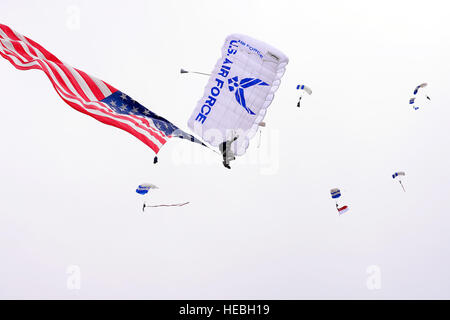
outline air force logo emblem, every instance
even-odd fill
[[[256,85],[261,86],[268,86],[268,84],[259,79],[255,78],[245,78],[239,81],[239,78],[236,76],[228,80],[228,87],[231,92],[235,91],[235,97],[237,102],[251,115],[256,115],[249,107],[247,107],[245,98],[243,90]]]

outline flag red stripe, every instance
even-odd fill
[[[115,91],[119,91],[118,90],[106,82],[104,81],[102,81],[109,89],[112,93],[117,92]]]
[[[62,62],[55,56],[37,43],[30,39],[26,37],[24,37],[29,43],[32,46],[38,49],[44,56],[47,60],[53,61],[53,62],[62,64]]]
[[[11,43],[16,51],[24,58],[29,61],[34,59],[34,57],[30,56],[25,50],[21,44],[22,43],[20,43],[16,41],[11,41]]]
[[[98,100],[101,100],[105,98],[105,97],[101,91],[95,83],[91,78],[91,77],[81,70],[75,69],[86,82],[92,92]]]
[[[63,71],[68,78],[70,82],[76,91],[81,97],[83,99],[86,101],[90,101],[86,95],[73,75],[70,71],[66,66],[62,64],[58,64],[59,68]]]
[[[12,29],[5,25],[1,24],[0,23],[0,27],[8,37],[9,38],[12,40],[15,40],[20,41],[20,40],[15,34]]]

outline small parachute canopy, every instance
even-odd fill
[[[343,214],[347,212],[348,212],[349,209],[347,205],[343,205],[345,206],[339,207],[337,208],[339,215]]]
[[[333,199],[337,199],[337,198],[341,197],[341,194],[339,189],[338,188],[334,188],[330,190],[331,195]]]
[[[212,146],[217,147],[226,141],[231,141],[235,136],[239,137],[231,144],[231,150],[234,155],[244,155],[249,145],[249,142],[257,132],[260,124],[263,120],[269,107],[274,99],[275,93],[278,89],[288,61],[287,56],[275,48],[263,42],[245,35],[233,34],[227,37],[221,51],[221,56],[214,68],[202,96],[188,121],[189,128]]]
[[[397,178],[400,179],[405,176],[405,172],[401,171],[399,172],[395,172],[392,176],[393,179]]]
[[[308,87],[304,85],[297,85],[297,90],[302,90],[304,91],[310,95],[312,94],[312,92],[311,88]]]
[[[137,189],[136,190],[137,193],[143,195],[147,194],[151,189],[158,189],[158,187],[157,186],[152,184],[145,183],[140,185],[139,185]]]
[[[427,83],[423,83],[419,85],[415,88],[414,93],[414,95],[416,95],[421,87],[422,88],[423,88],[427,86]]]

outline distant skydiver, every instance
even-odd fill
[[[297,90],[301,90],[301,92],[298,103],[297,102],[297,107],[301,108],[300,107],[300,103],[303,96],[303,92],[309,93],[307,94],[310,95],[312,94],[312,90],[308,87],[304,85],[297,85]]]

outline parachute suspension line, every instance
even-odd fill
[[[188,204],[191,202],[184,202],[186,203],[172,204],[168,204],[152,205],[146,205],[144,202],[143,208],[143,212],[146,207],[153,207],[151,208],[160,207],[180,207]]]
[[[260,148],[261,140],[262,131],[263,130],[259,129],[259,135],[257,148],[259,149]]]
[[[404,192],[406,192],[406,191],[401,181],[399,179],[399,182],[402,187]]]
[[[208,76],[211,76],[211,74],[199,72],[193,71],[189,72],[192,73]]]
[[[180,69],[180,72],[181,74],[186,73],[193,73],[202,75],[211,76],[211,74],[201,72],[193,71],[189,71],[184,69]]]

